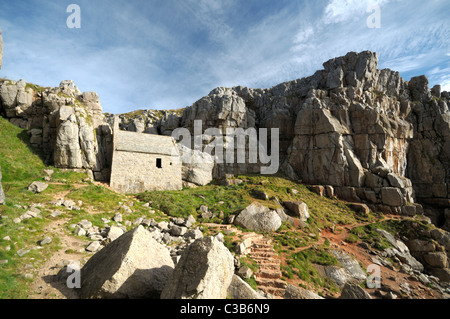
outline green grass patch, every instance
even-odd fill
[[[328,289],[333,292],[340,291],[336,285],[331,279],[320,276],[313,264],[316,264],[326,266],[340,266],[338,260],[324,249],[322,248],[311,248],[300,252],[292,254],[288,262],[288,267],[283,270],[285,275],[289,277],[295,274],[297,276],[301,279],[307,282],[312,283],[317,287]]]
[[[359,237],[358,236],[354,234],[350,234],[346,239],[345,237],[345,242],[350,243],[357,243],[359,241]]]
[[[117,211],[119,207],[119,202],[123,202],[127,201],[126,196],[116,193],[102,186],[91,184],[85,187],[82,187],[72,192],[66,196],[67,199],[71,199],[75,201],[83,201],[83,207],[92,206],[94,210],[101,211]]]
[[[374,223],[364,226],[357,227],[351,230],[351,234],[352,234],[373,247],[380,250],[383,250],[392,246],[385,238],[376,231],[378,229],[382,229],[392,234],[393,236],[398,238],[404,236],[408,238],[422,238],[422,232],[431,230],[434,226],[425,223],[421,221],[411,220],[387,220],[380,222]]]
[[[162,211],[171,216],[182,217],[187,217],[192,214],[196,218],[199,214],[198,209],[203,205],[208,206],[209,210],[216,214],[223,212],[224,217],[240,211],[250,204],[251,202],[245,189],[241,186],[230,186],[226,187],[214,185],[209,185],[200,188],[192,189],[186,189],[179,191],[159,191],[142,193],[137,196],[140,201],[145,202],[151,202],[153,207]]]

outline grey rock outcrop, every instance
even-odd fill
[[[282,223],[280,216],[278,215],[276,211],[273,211],[261,204],[257,202],[253,202],[240,213],[234,220],[234,224],[238,225],[250,230],[254,231],[267,232],[271,232],[275,231],[281,227]]]
[[[365,272],[361,267],[357,260],[353,259],[352,257],[345,253],[339,250],[331,250],[331,254],[337,259],[342,266],[350,275],[355,281],[360,282],[366,280],[367,276]]]
[[[356,260],[342,251],[338,250],[330,250],[330,252],[338,261],[340,265],[319,265],[314,264],[314,266],[318,272],[322,277],[327,277],[333,281],[342,289],[346,283],[351,282],[355,282],[359,283],[364,281],[368,277],[364,271]]]
[[[338,298],[341,299],[372,299],[372,298],[369,293],[366,292],[362,287],[357,284],[349,282],[345,284],[340,297]]]
[[[400,240],[395,239],[393,235],[386,231],[381,229],[377,229],[376,231],[386,238],[389,243],[394,247],[391,253],[404,263],[405,263],[413,269],[417,271],[424,271],[424,266],[417,259],[413,257],[407,245]]]
[[[141,226],[138,227],[126,233],[101,250],[92,257],[88,261],[81,270],[81,287],[79,291],[80,297],[84,299],[109,298],[113,299],[118,298],[122,299],[127,298],[139,299],[140,298],[159,298],[162,291],[167,280],[173,271],[174,265],[168,249],[154,240],[149,232]]]
[[[378,69],[378,57],[376,53],[366,51],[358,53],[352,52],[324,63],[324,68],[310,77],[284,83],[269,89],[251,89],[242,87],[218,88],[186,109],[179,124],[192,132],[194,120],[201,120],[204,128],[216,127],[223,131],[227,128],[280,128],[280,155],[283,162],[281,169],[290,177],[311,184],[327,185],[333,187],[337,196],[354,202],[367,201],[373,210],[402,214],[414,214],[416,193],[420,199],[448,206],[449,161],[448,140],[450,120],[447,95],[433,91],[434,97],[429,93],[428,82],[425,77],[413,78],[409,83],[403,80],[398,72]],[[251,173],[260,165],[242,164],[226,165],[216,164],[213,174],[215,178],[229,174]],[[424,162],[420,158],[421,154],[426,154]]]
[[[285,291],[284,298],[285,299],[308,299],[306,300],[313,299],[324,299],[324,298],[315,293],[301,287],[297,287],[292,285],[293,284],[288,284]]]
[[[167,282],[161,295],[161,299],[225,299],[234,274],[234,259],[230,252],[224,245],[224,244],[214,237],[206,237],[208,238],[198,239],[184,250],[177,264],[173,273]]]
[[[59,87],[53,88],[45,88],[27,83],[23,80],[15,81],[6,80],[0,83],[0,111],[11,123],[28,130],[31,146],[41,150],[46,164],[65,169],[81,169],[88,170],[100,180],[106,180],[109,175],[112,140],[109,127],[104,121],[104,117],[98,95],[92,92],[81,93],[73,81],[67,80],[61,82]]]
[[[194,139],[194,121],[202,121],[202,135],[208,128],[218,128],[223,134],[228,129],[279,128],[279,141],[280,169],[291,178],[312,185],[324,185],[334,190],[333,195],[352,202],[366,202],[372,210],[411,216],[422,213],[421,207],[413,204],[418,203],[429,206],[424,212],[435,222],[445,219],[444,210],[450,207],[450,125],[449,94],[436,87],[429,89],[427,77],[414,77],[408,82],[401,78],[399,73],[388,69],[378,70],[378,56],[373,51],[352,52],[325,62],[322,69],[311,76],[283,83],[268,89],[252,89],[239,86],[231,88],[218,87],[184,110],[166,111],[145,110],[120,115],[120,128],[125,130],[155,134],[167,135],[179,128],[186,128]],[[59,88],[32,88],[23,81],[4,81],[0,88],[1,112],[13,123],[25,129],[37,128],[32,134],[32,144],[42,148],[50,164],[63,168],[91,169],[96,179],[108,180],[112,157],[111,126],[113,115],[101,114],[101,106],[96,93],[81,93],[71,81],[62,82]],[[215,163],[211,165],[193,165],[190,160],[183,168],[184,181],[203,186],[211,179],[222,178],[228,174],[259,173],[262,163]],[[73,107],[73,116],[61,116],[60,108]],[[203,134],[203,147],[213,141],[213,137]],[[226,150],[237,146],[225,140],[224,146]],[[204,153],[198,152],[194,157],[205,157]]]

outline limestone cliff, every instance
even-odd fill
[[[204,130],[213,126],[224,130],[228,127],[238,128],[259,127],[280,129],[280,154],[283,160],[281,169],[292,178],[301,180],[306,183],[333,186],[337,195],[350,201],[367,201],[376,209],[388,212],[414,214],[417,209],[412,203],[419,201],[442,209],[450,207],[450,129],[449,92],[441,92],[439,85],[429,90],[426,76],[413,77],[409,82],[402,79],[399,73],[388,69],[379,70],[377,53],[366,51],[358,53],[352,52],[324,63],[324,69],[318,71],[312,76],[284,83],[269,89],[252,89],[244,87],[216,88],[209,94],[185,109],[183,114],[168,113],[160,120],[152,123],[154,131],[163,134],[170,133],[177,124],[192,131],[194,120],[202,120]],[[255,172],[255,166],[237,163],[236,165],[216,165],[213,172],[216,178],[228,173],[232,174]],[[133,126],[125,123],[137,121],[124,114],[122,118],[125,129],[133,130]],[[165,123],[170,117],[170,130],[164,129]]]
[[[283,83],[268,89],[252,89],[239,86],[231,88],[216,88],[209,94],[183,110],[169,111],[144,110],[121,115],[120,129],[151,134],[171,135],[174,129],[181,127],[186,128],[193,133],[194,120],[202,120],[203,130],[214,127],[225,132],[225,128],[279,128],[281,170],[290,177],[305,183],[331,186],[337,196],[352,201],[366,201],[376,210],[413,215],[422,209],[415,202],[426,204],[438,212],[433,214],[436,223],[443,223],[444,210],[450,208],[450,94],[435,87],[430,90],[426,76],[413,77],[409,82],[401,78],[399,73],[388,69],[379,70],[377,53],[365,51],[360,53],[352,52],[324,63],[324,69],[309,77]],[[108,180],[111,163],[111,115],[102,113],[100,101],[95,93],[80,93],[72,81],[62,82],[59,88],[41,88],[23,82],[4,81],[0,87],[0,113],[13,123],[30,131],[31,143],[43,149],[47,162],[59,167],[87,169],[93,171],[96,179]],[[201,176],[222,177],[226,174],[257,173],[259,164],[220,164],[198,167],[186,167],[185,180],[196,183],[191,177],[197,175],[195,169],[202,169]],[[213,172],[204,172],[205,168]]]
[[[105,129],[108,134],[109,127],[104,128],[102,109],[100,102],[96,93],[90,92],[81,93],[72,81],[62,81],[59,87],[53,88],[44,88],[27,83],[23,80],[18,81],[4,80],[0,85],[0,113],[14,124],[29,131],[31,145],[42,151],[42,155],[45,162],[59,168],[76,169],[85,169],[95,174],[98,179],[102,179],[102,174],[110,164],[105,157],[108,152],[104,144],[108,138],[104,137]],[[108,170],[105,175],[109,174]]]

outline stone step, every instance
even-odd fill
[[[280,279],[262,278],[256,278],[256,283],[257,281],[258,286],[262,291],[263,289],[268,287],[271,288],[276,288],[285,289],[287,285],[286,282]]]
[[[264,251],[258,250],[256,251],[250,251],[249,254],[250,256],[263,257],[267,257],[278,258],[278,254],[276,252],[272,251]]]
[[[264,236],[259,234],[253,233],[248,233],[242,236],[242,240],[249,239],[249,238],[253,239],[253,242],[260,242],[260,241],[263,237]]]
[[[281,261],[279,259],[275,258],[272,256],[254,255],[249,255],[249,257],[258,263],[269,262],[274,262],[274,263],[279,261],[281,264]]]
[[[257,239],[255,240],[254,241],[254,245],[259,246],[272,246],[272,245],[271,241],[265,240],[261,240]]]
[[[281,263],[271,262],[267,262],[269,263],[260,264],[258,265],[260,270],[280,270],[280,267]]]
[[[279,264],[275,262],[272,259],[256,258],[252,260],[255,260],[258,265],[259,268],[264,267],[263,265],[266,264],[268,264],[268,266],[275,266],[280,267],[280,264]]]
[[[275,297],[284,297],[285,291],[285,289],[283,288],[265,287],[258,288],[265,293],[273,295]]]
[[[255,278],[262,279],[281,279],[282,274],[280,271],[272,270],[261,270],[261,268],[255,276]]]
[[[269,247],[265,248],[258,248],[254,246],[252,246],[250,250],[250,252],[269,252],[274,253],[276,252],[272,249],[274,248]]]

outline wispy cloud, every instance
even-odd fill
[[[445,1],[375,0],[286,1],[256,0],[241,1],[233,0],[173,0],[97,1],[77,0],[82,10],[82,29],[70,31],[65,25],[67,14],[64,9],[71,1],[46,2],[30,0],[3,3],[0,12],[0,23],[5,41],[5,54],[2,75],[50,86],[57,86],[60,80],[73,79],[82,90],[97,91],[105,111],[119,113],[141,108],[167,108],[184,107],[191,104],[217,86],[245,85],[251,87],[269,87],[285,81],[311,75],[328,59],[345,54],[349,51],[373,50],[379,53],[381,67],[388,67],[401,72],[406,79],[413,75],[427,74],[432,84],[449,85],[450,27],[445,9],[447,5]],[[381,6],[381,29],[369,29],[365,23],[368,17],[367,6],[375,2]]]

